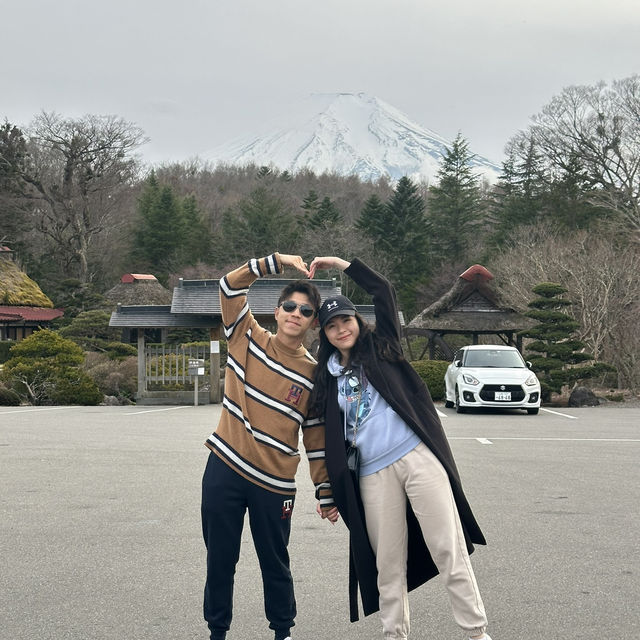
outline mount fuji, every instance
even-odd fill
[[[339,93],[335,94],[315,94],[292,108],[291,112],[265,126],[262,132],[237,138],[203,153],[201,158],[213,164],[271,166],[294,173],[307,169],[317,174],[332,173],[344,176],[355,175],[365,181],[374,181],[384,176],[395,181],[405,176],[434,185],[442,157],[453,143],[410,120],[406,115],[378,98],[362,93]],[[473,171],[489,182],[495,182],[501,170],[497,164],[480,155],[473,155],[471,163]]]

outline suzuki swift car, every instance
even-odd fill
[[[540,405],[541,395],[540,383],[516,348],[503,345],[470,345],[456,351],[453,361],[447,368],[445,375],[445,407],[455,407],[458,413],[462,413],[468,408],[511,408],[524,409],[530,414],[538,414]]]

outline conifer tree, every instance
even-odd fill
[[[416,294],[417,286],[425,280],[428,274],[428,230],[425,215],[425,203],[416,186],[407,176],[401,178],[387,203],[381,208],[376,198],[369,198],[356,224],[373,242],[375,255],[380,256],[380,264],[385,265],[390,279],[394,284],[398,293],[401,308],[410,318],[417,310]]]
[[[334,227],[341,221],[342,217],[332,200],[328,197],[324,197],[313,214],[307,219],[307,227],[317,231],[318,230],[326,230],[335,231]]]
[[[585,366],[586,362],[594,360],[592,356],[584,351],[585,344],[573,336],[580,324],[562,310],[571,305],[570,301],[560,297],[568,290],[560,284],[545,282],[534,286],[533,291],[538,297],[529,303],[531,310],[525,315],[539,321],[538,325],[521,334],[535,340],[525,347],[535,355],[528,355],[533,368],[540,380],[543,400],[548,401],[553,393],[561,393],[563,385],[596,376],[613,369],[610,365],[599,363]]]
[[[262,256],[267,255],[275,250],[286,253],[291,253],[295,247],[297,232],[293,216],[280,199],[273,195],[263,186],[252,192],[249,198],[242,200],[235,209],[228,209],[223,216],[222,231],[216,251],[216,262],[221,265],[227,265],[250,256]]]
[[[170,186],[160,186],[152,172],[138,204],[140,223],[135,234],[134,257],[147,268],[151,268],[159,279],[168,274],[170,270],[174,267],[185,237],[185,225],[180,205]]]
[[[507,151],[507,159],[503,164],[503,170],[495,189],[491,209],[493,224],[493,244],[498,245],[503,244],[509,233],[515,228],[522,225],[533,225],[544,216],[550,178],[546,174],[541,156],[531,139],[521,135],[510,142]]]
[[[209,257],[211,241],[209,231],[206,225],[203,221],[195,196],[191,195],[183,199],[181,203],[182,214],[184,230],[184,241],[182,247],[182,263],[188,265],[193,265],[200,261],[206,261]]]
[[[438,174],[438,185],[430,188],[429,210],[432,232],[432,249],[437,261],[460,262],[468,259],[470,251],[477,239],[477,234],[481,221],[481,191],[479,185],[479,177],[473,173],[471,162],[473,158],[469,151],[467,141],[459,134],[444,156]]]

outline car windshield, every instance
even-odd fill
[[[466,350],[463,366],[468,367],[516,368],[523,368],[526,366],[519,352],[510,350],[484,349],[480,350]]]

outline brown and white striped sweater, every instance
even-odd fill
[[[257,323],[248,306],[247,297],[248,288],[258,277],[283,271],[279,253],[253,260],[224,276],[220,282],[222,316],[228,347],[228,354],[222,414],[217,428],[206,441],[206,445],[235,471],[250,481],[270,491],[290,496],[296,493],[295,475],[300,460],[299,431],[301,427],[312,480],[322,508],[328,508],[334,505],[325,462],[323,419],[307,417],[315,360],[302,345],[294,350],[283,345],[276,337]]]

